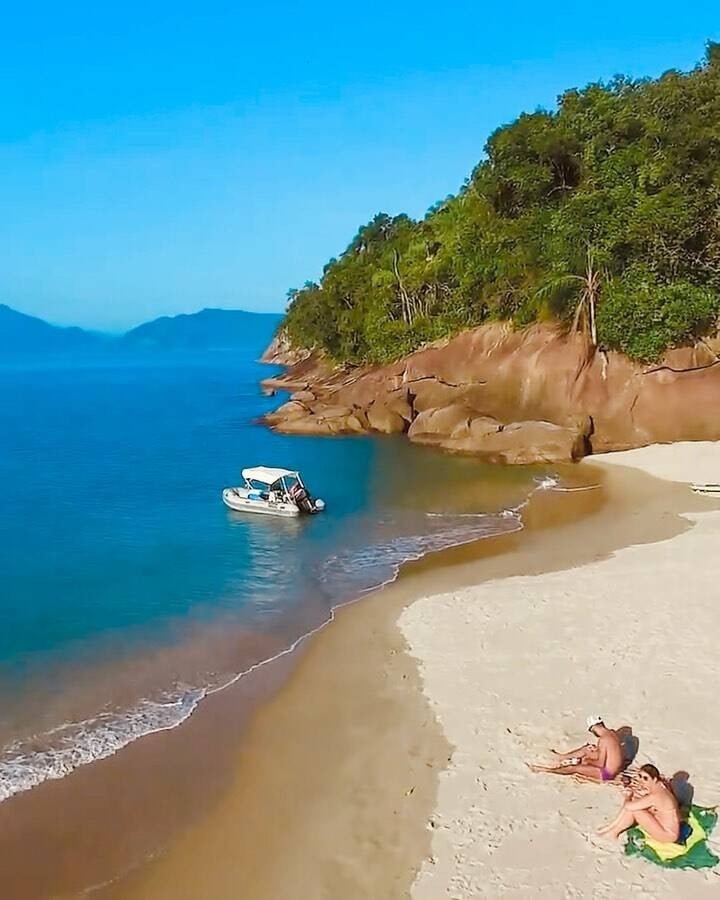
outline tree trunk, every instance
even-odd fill
[[[588,299],[589,305],[590,331],[592,344],[596,347],[598,343],[597,337],[596,316],[596,302],[594,292],[589,295]]]
[[[399,271],[399,255],[397,250],[393,250],[393,268],[401,298],[402,317],[405,324],[410,324],[411,318],[410,303],[410,299]]]
[[[588,247],[586,277],[586,287],[584,292],[586,297],[588,310],[589,325],[591,340],[593,347],[597,347],[596,305],[600,287],[599,275],[594,266],[593,254]]]

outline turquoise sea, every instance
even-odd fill
[[[148,353],[71,361],[0,364],[0,615],[0,801],[112,753],[151,732],[178,726],[209,693],[229,685],[249,669],[291,649],[301,637],[326,622],[333,607],[395,577],[400,564],[430,551],[521,526],[519,507],[545,474],[539,470],[491,467],[409,446],[404,440],[362,437],[330,439],[278,436],[256,422],[279,399],[262,396],[258,381],[274,371],[254,362],[262,347],[249,347],[244,352]],[[293,521],[232,513],[221,504],[222,487],[239,483],[239,469],[256,463],[300,469],[313,493],[327,501],[325,514]]]

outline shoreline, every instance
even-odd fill
[[[537,492],[523,515],[523,529],[435,553],[405,565],[397,581],[337,610],[337,620],[278,668],[262,690],[249,678],[214,698],[174,734],[147,738],[120,755],[74,775],[72,793],[65,779],[27,796],[30,805],[19,807],[24,821],[55,815],[69,796],[102,822],[98,838],[82,836],[83,877],[93,870],[95,849],[124,834],[118,853],[139,836],[126,832],[133,819],[123,821],[144,783],[149,805],[166,804],[161,816],[169,827],[163,850],[116,880],[95,879],[96,889],[78,893],[78,848],[55,869],[55,881],[37,875],[44,888],[28,894],[19,881],[6,880],[7,898],[91,896],[101,898],[235,898],[240,885],[244,900],[297,897],[299,882],[308,898],[364,897],[407,898],[424,862],[434,855],[436,795],[456,755],[456,741],[439,726],[438,711],[421,678],[422,661],[413,656],[398,623],[403,612],[449,593],[516,576],[578,569],[633,543],[651,543],[684,533],[691,525],[681,514],[690,509],[717,509],[717,503],[638,471],[588,460],[578,468],[581,490]],[[28,852],[28,830],[14,820],[10,802],[0,805],[0,826],[26,860],[63,852],[47,835]],[[168,803],[167,784],[183,784],[179,796]],[[11,873],[18,874],[18,861],[11,855]],[[157,774],[148,785],[148,766]],[[598,481],[603,490],[586,490]]]
[[[428,842],[426,823],[430,811],[437,768],[447,763],[449,751],[421,694],[416,668],[395,623],[401,608],[432,577],[442,584],[448,571],[455,571],[459,563],[505,554],[524,541],[526,528],[461,545],[406,564],[395,582],[337,611],[336,621],[309,645],[281,690],[256,710],[237,756],[234,779],[219,803],[155,860],[93,896],[105,898],[133,897],[234,896],[240,882],[243,898],[297,896],[297,884],[329,866],[347,898],[378,895],[404,897]],[[531,508],[523,510],[524,522],[534,528],[551,527],[558,520],[572,520],[605,502],[601,491],[591,490],[570,494],[536,491]],[[377,863],[368,871],[337,874],[342,865],[353,870],[355,835],[375,834],[378,818],[391,826],[371,840]],[[329,810],[316,818],[328,824],[326,836],[308,845],[316,817],[305,815],[306,799],[312,807],[316,800]],[[408,764],[412,765],[412,783],[390,795],[382,786],[388,776],[388,759],[394,767],[391,781],[406,784]],[[340,866],[335,850],[339,831],[348,834]],[[293,802],[288,805],[278,791],[279,785],[292,789]],[[338,815],[334,804],[353,810],[347,821]],[[282,884],[274,864],[279,855],[283,860]],[[332,860],[317,861],[316,853],[332,852]],[[287,734],[293,734],[293,745],[285,751]],[[313,698],[312,718],[306,709],[309,697]],[[316,780],[312,770],[318,765],[323,776]],[[386,883],[387,872],[394,872],[392,887]],[[251,833],[243,826],[248,817],[252,824]],[[326,896],[335,898],[331,881]]]
[[[297,897],[297,883],[303,883],[303,897],[332,897],[338,888],[344,898],[406,897],[422,863],[430,856],[431,821],[439,775],[451,762],[453,751],[423,693],[416,662],[407,655],[407,644],[396,623],[402,610],[445,591],[518,574],[565,570],[635,543],[663,540],[683,532],[688,525],[680,511],[709,507],[706,499],[637,472],[594,467],[591,461],[582,468],[591,480],[593,472],[603,472],[604,492],[586,491],[560,498],[540,495],[527,511],[522,540],[513,535],[493,538],[409,565],[397,582],[361,603],[341,610],[336,623],[309,647],[286,687],[254,716],[230,789],[217,807],[193,826],[157,860],[99,896],[110,898],[193,897],[201,887],[212,900],[234,896],[239,884],[244,898]],[[292,749],[282,750],[282,735],[294,734]],[[309,697],[320,707],[308,720],[306,706]],[[591,533],[602,536],[599,545],[585,540]],[[619,518],[625,522],[623,529],[612,531]],[[322,778],[312,773],[316,764],[322,771]],[[332,696],[342,690],[342,703]]]

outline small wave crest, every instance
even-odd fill
[[[91,719],[61,725],[41,735],[8,744],[0,754],[0,803],[18,793],[32,789],[47,780],[63,778],[80,766],[110,756],[139,738],[150,734],[175,728],[188,718],[205,695],[206,690],[178,687],[175,692],[165,694],[157,700],[143,700],[129,710],[105,712]]]
[[[561,483],[561,479],[556,475],[548,475],[541,478],[535,478],[536,490],[550,490],[558,492],[569,493],[580,492],[599,489],[601,485],[597,483],[581,485],[568,486]]]
[[[321,579],[326,587],[339,594],[362,594],[378,588],[395,580],[404,564],[421,559],[429,554],[476,541],[485,537],[512,532],[523,528],[520,514],[510,511],[497,514],[475,513],[427,513],[426,517],[430,523],[427,531],[401,536],[390,536],[373,544],[347,550],[329,558],[322,567]]]
[[[552,490],[557,488],[560,482],[558,475],[547,475],[545,476],[534,479],[536,486],[535,490]]]

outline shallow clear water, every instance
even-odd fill
[[[300,636],[324,622],[333,606],[394,577],[400,564],[435,549],[518,527],[518,517],[507,512],[523,501],[541,473],[531,470],[489,467],[415,448],[400,440],[361,438],[326,439],[279,436],[256,424],[256,418],[278,401],[261,396],[257,382],[272,371],[252,361],[261,348],[249,348],[245,359],[239,354],[161,355],[78,363],[0,366],[0,614],[0,799],[111,753],[144,734],[181,723],[207,692],[224,687],[249,667],[284,651]],[[258,463],[299,468],[313,492],[328,503],[325,514],[295,521],[231,513],[220,502],[222,487],[238,483],[240,468]]]

